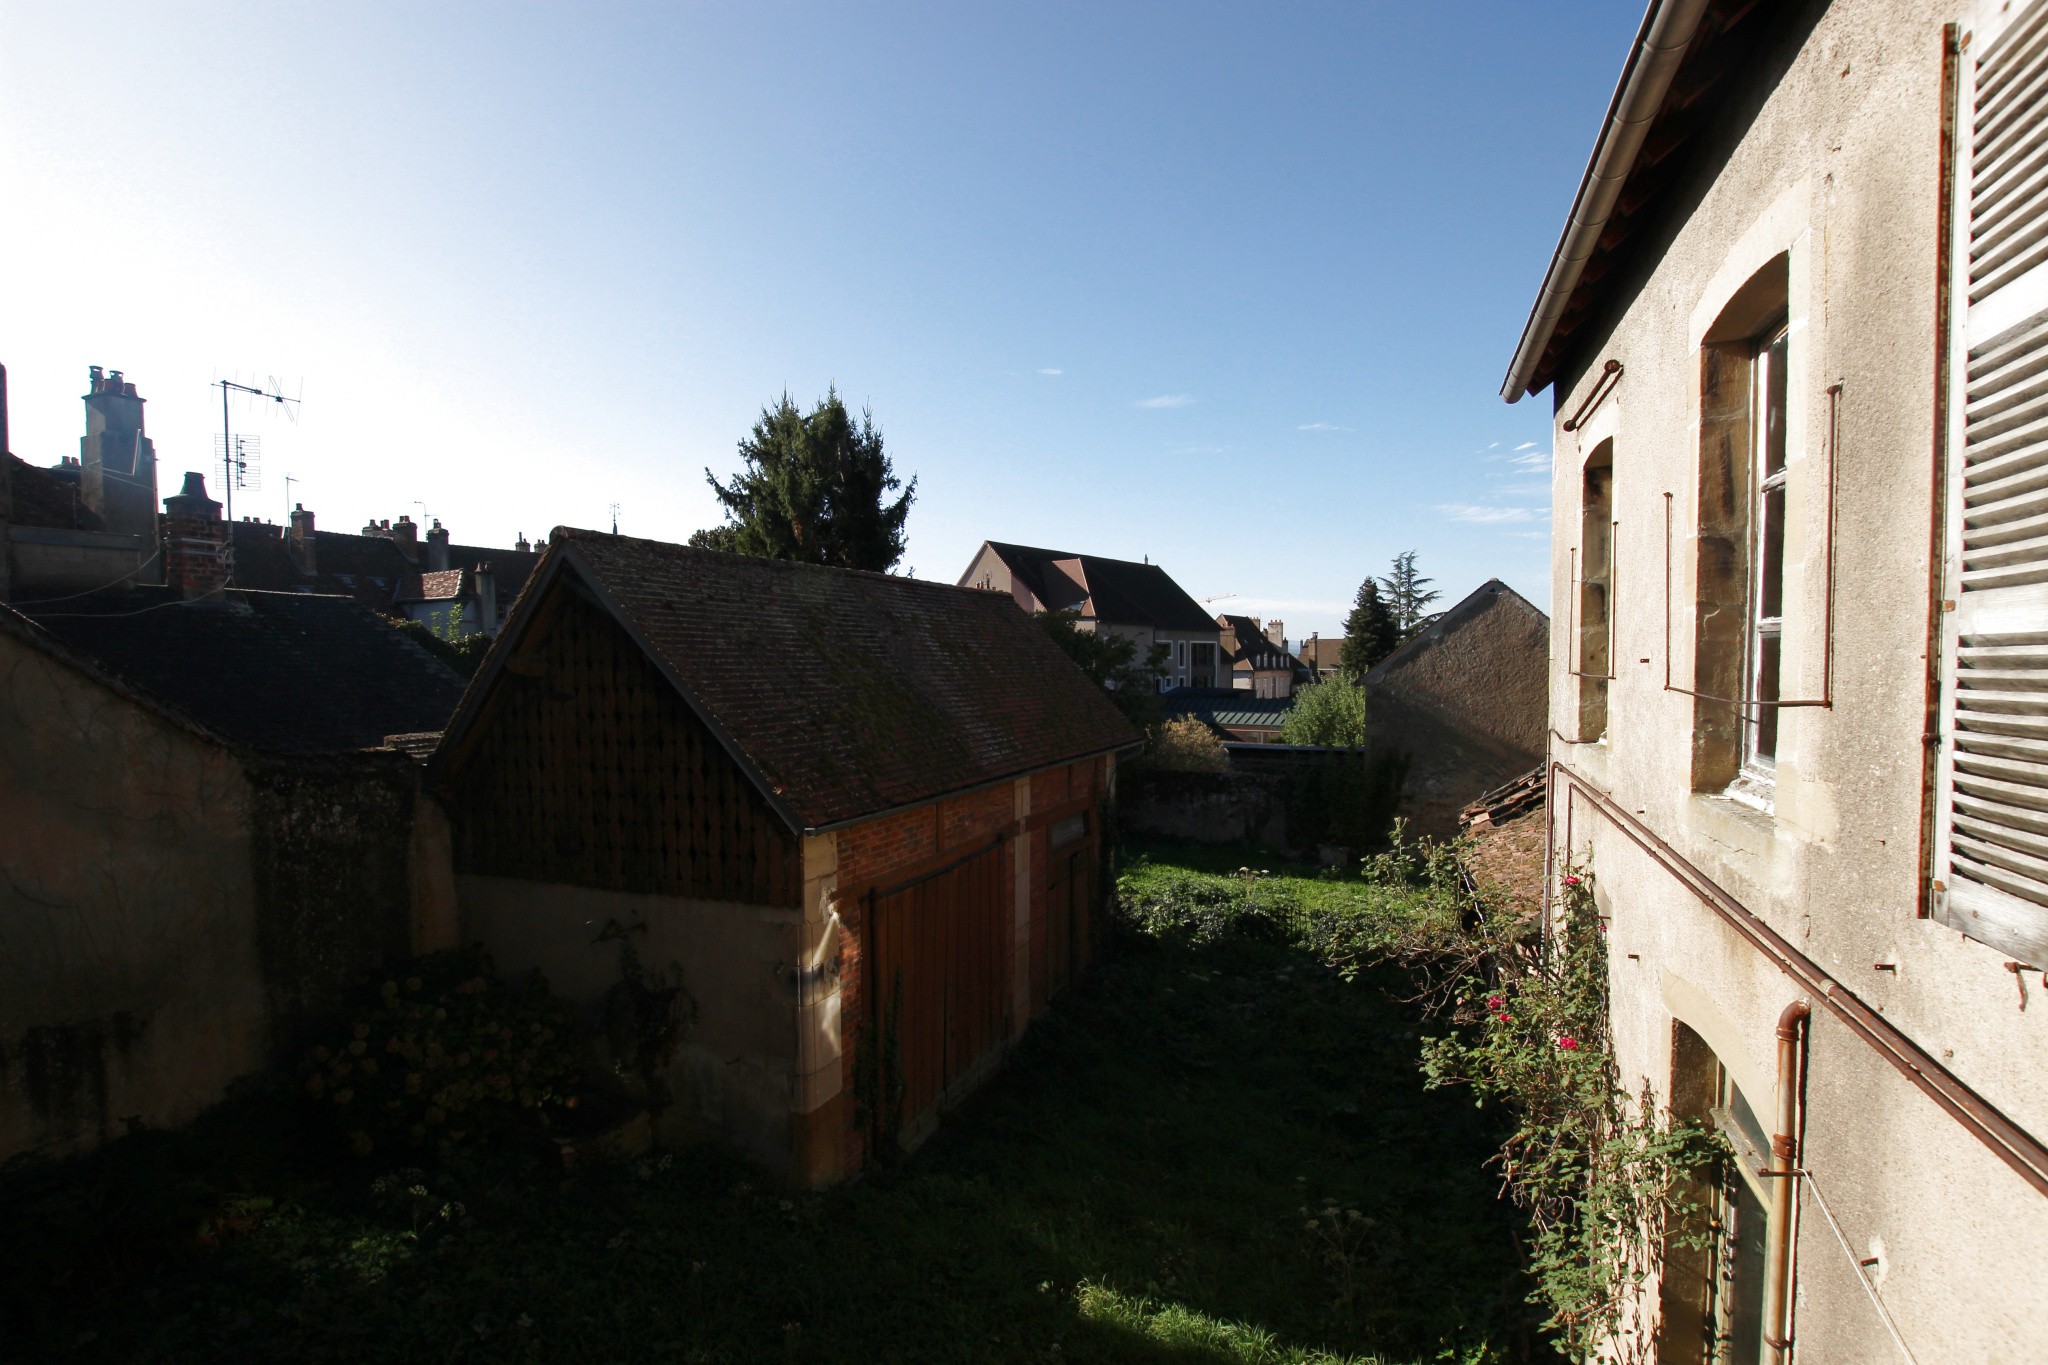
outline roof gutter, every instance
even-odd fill
[[[1551,262],[1501,389],[1502,399],[1513,404],[1525,394],[1554,330],[1608,222],[1648,130],[1659,111],[1710,0],[1651,0]]]

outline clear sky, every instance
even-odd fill
[[[213,457],[222,376],[304,395],[295,424],[275,406],[237,400],[234,421],[263,438],[262,489],[238,495],[235,511],[283,519],[287,487],[332,530],[425,510],[470,544],[579,524],[674,540],[718,519],[702,471],[730,472],[751,419],[783,390],[808,404],[831,386],[874,411],[899,473],[919,479],[905,569],[953,581],[985,537],[1158,562],[1213,608],[1285,618],[1290,636],[1335,632],[1359,581],[1411,547],[1450,600],[1497,575],[1546,607],[1548,401],[1502,405],[1496,390],[1635,30],[1642,0],[1523,3],[849,5],[27,4],[0,3],[0,360],[10,371],[13,452],[40,465],[77,452],[87,365],[121,368],[145,396],[165,493]]]

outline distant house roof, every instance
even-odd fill
[[[1224,730],[1279,729],[1293,705],[1292,698],[1257,698],[1235,689],[1183,687],[1163,694],[1160,699],[1161,714],[1165,720],[1193,716],[1215,728]]]
[[[1214,618],[1224,633],[1224,644],[1233,665],[1241,664],[1255,671],[1293,671],[1302,667],[1301,661],[1266,636],[1260,623],[1252,618],[1239,615],[1222,614]]]
[[[170,588],[140,588],[15,609],[55,640],[129,686],[222,739],[263,752],[299,755],[348,752],[382,746],[387,735],[441,729],[460,699],[464,680],[428,652],[361,605],[339,597],[229,590],[221,600],[188,602]]]
[[[1076,610],[1084,617],[1111,624],[1195,632],[1216,631],[1216,623],[1160,566],[991,541],[985,543],[1048,610]]]
[[[417,561],[411,558],[389,537],[314,530],[315,573],[305,573],[291,554],[288,528],[265,522],[234,522],[235,586],[252,590],[343,595],[382,611],[403,600],[438,600],[438,595],[405,597],[420,578],[437,576],[426,569],[428,550],[422,544]],[[489,566],[494,576],[501,609],[515,599],[540,558],[534,551],[449,545],[449,573]],[[455,595],[474,591],[474,577],[460,583]]]
[[[455,600],[474,590],[469,569],[450,569],[409,576],[399,591],[397,600],[404,602],[421,602]]]
[[[1319,671],[1337,669],[1340,665],[1341,648],[1343,643],[1343,637],[1320,637],[1303,641],[1301,647],[1301,658],[1311,667]]]
[[[1106,697],[1007,597],[912,579],[749,557],[581,530],[556,528],[534,580],[496,642],[449,729],[441,755],[459,752],[495,680],[541,605],[569,579],[581,584],[640,646],[794,829],[821,829],[1134,744],[1140,737]]]
[[[1405,665],[1417,655],[1431,648],[1503,598],[1523,608],[1535,618],[1547,622],[1547,614],[1498,579],[1493,579],[1482,585],[1378,663],[1366,674],[1365,681],[1369,686],[1382,680]]]
[[[4,456],[10,487],[12,509],[8,519],[15,525],[55,529],[104,531],[103,518],[82,503],[77,477],[65,478],[56,471],[38,468],[8,453]]]

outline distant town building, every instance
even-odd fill
[[[990,541],[977,552],[957,584],[1010,595],[1027,613],[1074,611],[1082,630],[1108,632],[1135,641],[1142,660],[1155,645],[1165,649],[1161,691],[1183,686],[1207,688],[1230,686],[1228,666],[1223,658],[1220,626],[1159,566]]]

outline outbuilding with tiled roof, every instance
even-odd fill
[[[1118,753],[1139,738],[1105,696],[1005,597],[887,575],[838,570],[560,528],[469,690],[431,767],[452,814],[463,928],[508,970],[540,967],[558,991],[596,1003],[628,990],[672,991],[687,1022],[667,1053],[620,1063],[646,1088],[668,1141],[717,1136],[800,1184],[826,1185],[860,1168],[879,1144],[913,1144],[999,1061],[1009,1042],[1090,957],[1104,883],[1101,823]]]

